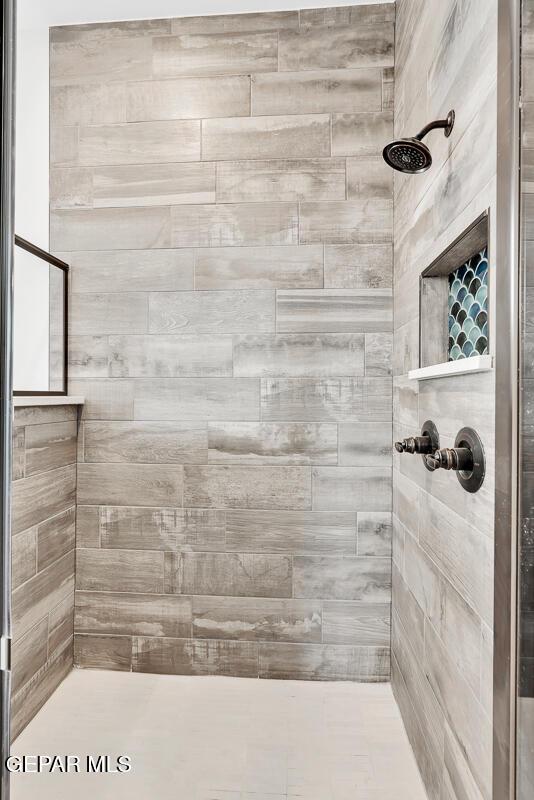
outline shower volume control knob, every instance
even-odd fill
[[[473,469],[473,453],[468,447],[461,447],[459,448],[445,448],[438,450],[431,455],[427,456],[426,463],[431,471],[438,469],[471,472]]]

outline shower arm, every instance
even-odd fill
[[[414,138],[420,141],[431,131],[435,129],[444,129],[445,136],[449,137],[453,129],[455,118],[455,113],[451,110],[445,119],[437,120],[430,123],[425,126]]]

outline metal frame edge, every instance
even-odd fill
[[[493,800],[516,800],[516,745],[517,555],[519,495],[519,339],[520,189],[520,0],[498,0],[497,141],[496,270],[494,287],[499,301],[496,305],[495,368],[495,530],[493,710]]]

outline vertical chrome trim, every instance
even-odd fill
[[[496,451],[494,621],[493,764],[493,799],[498,800],[515,800],[516,670],[516,631],[517,551],[519,480],[518,459],[519,438],[518,421],[519,381],[519,271],[520,167],[520,0],[498,0],[497,142],[496,267],[495,283],[496,303],[495,347],[496,407],[495,445]]]
[[[12,398],[12,323],[14,224],[14,132],[15,98],[15,0],[3,0],[2,17],[2,110],[0,176],[1,213],[0,218],[0,504],[1,530],[0,565],[0,635],[7,653],[11,636],[11,502]],[[0,800],[9,800],[9,774],[4,766],[10,747],[10,707],[11,679],[10,664],[6,663],[0,673],[0,713],[1,721],[0,762]]]

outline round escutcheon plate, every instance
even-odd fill
[[[485,459],[483,446],[480,437],[474,429],[467,427],[463,427],[458,433],[455,440],[455,447],[460,448],[466,448],[470,449],[473,455],[473,469],[470,471],[457,471],[457,477],[460,483],[465,490],[470,493],[474,493],[478,491],[484,482],[485,474]]]

